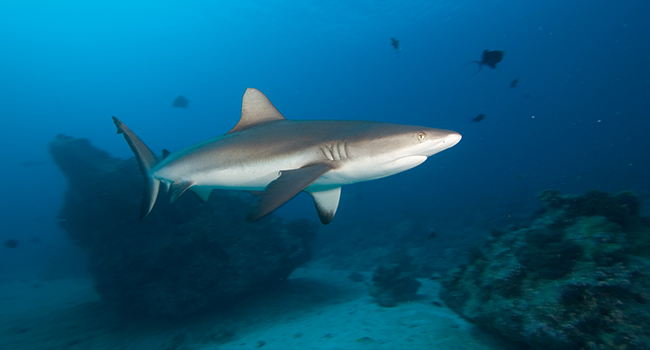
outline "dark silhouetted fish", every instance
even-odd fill
[[[189,101],[183,96],[181,95],[179,95],[174,101],[172,105],[173,107],[182,108],[187,108],[188,106]]]
[[[396,52],[398,52],[400,51],[400,47],[399,40],[398,41],[395,37],[391,38],[391,44],[393,48],[394,48]]]
[[[18,241],[14,239],[9,239],[4,242],[5,247],[9,248],[10,249],[15,248],[19,245],[19,241]]]
[[[519,81],[519,79],[517,78],[513,80],[510,85],[510,88],[515,88],[517,85]]]
[[[496,68],[496,64],[502,60],[504,55],[504,51],[495,50],[491,51],[487,49],[483,51],[481,61],[472,61],[467,64],[476,63],[479,65],[479,69],[473,74],[477,74],[481,70],[483,65],[486,65],[494,69]]]
[[[485,119],[486,115],[484,114],[480,114],[475,117],[476,118],[471,119],[471,122],[476,122],[476,123],[481,121]]]

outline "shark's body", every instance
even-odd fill
[[[303,190],[313,196],[321,220],[325,225],[331,221],[337,209],[342,185],[371,180],[399,173],[421,164],[429,156],[455,145],[462,136],[452,131],[405,125],[364,121],[333,121],[321,120],[301,121],[285,119],[259,90],[248,88],[243,98],[241,120],[229,133],[199,143],[174,153],[168,154],[161,160],[122,122],[113,117],[119,133],[123,133],[138,161],[146,182],[141,217],[147,216],[154,205],[161,182],[173,191],[172,202],[188,189],[194,192],[203,200],[207,200],[212,189],[225,189],[263,191],[248,217],[255,220],[269,213]]]

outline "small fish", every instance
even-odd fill
[[[357,343],[366,344],[372,344],[376,342],[375,340],[371,338],[366,336],[367,337],[363,337],[356,340]]]
[[[19,241],[15,239],[9,239],[4,242],[5,247],[11,249],[15,248],[19,245]]]
[[[394,48],[396,52],[399,52],[400,50],[400,45],[399,40],[393,37],[392,39],[391,37],[391,44],[393,48]]]
[[[515,88],[517,85],[519,81],[519,79],[517,78],[513,80],[510,85],[510,88]]]
[[[431,229],[429,235],[428,234],[428,239],[433,239],[437,236],[437,232],[433,229]]]
[[[497,64],[502,60],[504,55],[504,51],[495,50],[491,51],[487,49],[483,51],[481,61],[472,61],[466,64],[477,63],[479,66],[479,68],[473,75],[477,74],[481,70],[484,65],[488,66],[495,70]]]
[[[486,115],[484,114],[478,114],[475,118],[471,119],[471,122],[473,122],[477,123],[485,119]]]
[[[173,107],[182,108],[187,108],[189,103],[189,102],[184,96],[180,95],[173,101],[172,105]]]

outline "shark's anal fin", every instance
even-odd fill
[[[341,191],[341,187],[337,187],[335,188],[323,191],[307,191],[313,198],[316,206],[319,217],[321,222],[325,225],[329,224],[332,220],[337,210],[338,205]]]
[[[298,169],[281,171],[280,177],[270,183],[262,193],[257,201],[249,213],[248,220],[253,221],[260,219],[283,204],[304,189],[329,170],[333,169],[333,165],[329,163],[316,163]]]
[[[194,183],[189,181],[176,181],[178,182],[174,182],[171,186],[172,194],[170,201],[172,203],[176,200],[188,189],[192,186],[194,185]]]
[[[134,154],[138,163],[140,169],[145,179],[145,185],[141,209],[140,217],[143,218],[151,211],[158,195],[161,181],[151,176],[151,169],[158,163],[158,159],[148,146],[123,123],[117,117],[112,117],[118,133],[123,135]]]

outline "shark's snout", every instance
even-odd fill
[[[452,147],[458,143],[461,139],[463,137],[459,133],[451,131],[449,135],[447,135],[443,141],[443,143],[448,147],[446,148]]]

